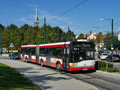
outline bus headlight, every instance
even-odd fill
[[[75,63],[71,63],[72,66],[75,66],[77,64]]]

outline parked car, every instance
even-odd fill
[[[103,52],[103,51],[99,51],[98,53],[98,57],[100,60],[100,56]]]
[[[9,53],[9,58],[12,59],[20,59],[20,54],[18,53]]]
[[[110,61],[113,62],[111,61],[116,62],[120,62],[120,56],[115,54],[111,55],[107,55],[109,56],[105,59],[108,61]]]
[[[109,53],[102,53],[100,56],[101,61],[102,60],[105,60],[107,58],[108,54]]]

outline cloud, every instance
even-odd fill
[[[40,10],[39,14],[40,18],[40,20],[43,20],[44,17],[46,17],[47,23],[50,24],[61,24],[61,22],[64,23],[68,23],[66,24],[70,23],[67,21],[69,21],[67,17],[61,17],[54,15],[51,14],[43,10]]]
[[[30,25],[34,23],[34,18],[36,18],[32,15],[27,17],[22,17],[15,20],[18,22],[22,22],[23,23],[30,24]]]

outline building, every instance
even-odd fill
[[[96,46],[96,48],[95,46],[96,51],[103,50],[104,48],[104,38],[107,36],[103,34],[102,35],[101,37],[103,38],[98,42],[96,39],[98,39],[96,38],[100,36],[94,32],[95,33],[87,34],[86,36],[87,40],[91,40],[95,42]]]
[[[36,13],[35,20],[34,27],[40,27],[38,14],[38,9],[36,5]]]
[[[97,34],[96,33],[92,33],[87,35],[87,40],[94,40],[92,39],[96,40],[97,36]]]

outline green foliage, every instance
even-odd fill
[[[99,67],[101,68],[102,67],[106,67],[107,63],[104,61],[99,61]],[[108,67],[113,67],[113,64],[112,64],[108,62]]]
[[[0,30],[3,31],[4,29],[4,27],[1,23],[0,25]]]
[[[11,24],[5,28],[7,29],[5,30],[14,30],[18,28],[16,25],[12,24]]]
[[[99,65],[99,70],[104,71],[106,71],[106,67],[107,63],[108,63],[108,67],[107,71],[110,72],[118,72],[119,70],[118,69],[113,67],[113,64],[108,62],[103,61],[99,61],[98,64],[99,64],[98,67]]]
[[[77,39],[84,39],[84,34],[80,33],[80,34]]]
[[[100,31],[97,35],[97,39],[96,37],[97,43],[100,43],[101,40],[103,40],[103,33],[101,32]]]
[[[104,39],[105,43],[104,41],[105,45],[106,49],[108,44],[108,49],[111,50],[111,45],[112,37],[111,33],[108,33],[108,37],[107,37]],[[120,49],[120,41],[118,41],[118,36],[116,35],[114,35],[114,50],[119,49]],[[107,40],[107,38],[108,38],[108,39]]]

